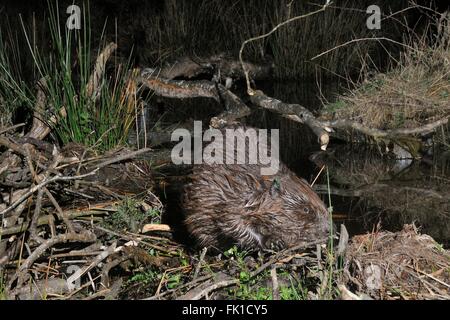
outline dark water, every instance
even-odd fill
[[[321,196],[325,203],[329,204],[328,193],[330,193],[333,216],[336,225],[344,224],[351,235],[364,233],[380,227],[385,230],[394,231],[401,230],[403,225],[415,223],[421,232],[430,235],[446,247],[450,247],[450,152],[439,154],[427,161],[387,160],[380,155],[377,149],[361,146],[352,146],[335,142],[330,144],[327,152],[320,152],[316,138],[308,129],[301,125],[285,119],[271,112],[257,110],[245,119],[246,123],[255,127],[280,130],[280,157],[296,173],[310,182],[314,181],[322,166],[326,163],[328,170],[323,170],[313,187]],[[257,85],[267,94],[286,102],[301,104],[313,111],[320,110],[323,101],[332,101],[342,88],[337,82],[317,84],[313,80],[294,83],[261,83]],[[216,104],[204,99],[196,99],[182,102],[167,100],[159,101],[159,112],[155,111],[155,105],[147,114],[147,129],[158,129],[177,122],[184,122],[188,119],[205,121],[204,129],[211,117],[220,113],[221,109]],[[172,201],[178,201],[166,195],[168,205]],[[329,176],[330,189],[327,186],[327,172]]]

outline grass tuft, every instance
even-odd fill
[[[450,115],[450,45],[446,42],[437,41],[434,46],[430,46],[425,39],[420,39],[409,44],[401,56],[398,65],[387,72],[368,77],[361,83],[357,84],[355,89],[349,91],[338,98],[338,102],[325,106],[325,112],[333,115],[334,118],[349,119],[355,120],[369,127],[384,129],[413,128],[438,120],[442,117]]]

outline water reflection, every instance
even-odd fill
[[[332,196],[332,204],[336,214],[349,228],[354,233],[358,233],[373,229],[379,223],[383,229],[396,231],[401,229],[403,224],[408,224],[415,222],[421,231],[430,235],[447,246],[450,244],[450,160],[443,155],[431,164],[417,161],[413,162],[408,167],[400,166],[396,160],[387,160],[381,157],[378,151],[361,148],[349,148],[340,146],[326,153],[315,154],[311,158],[318,166],[327,165],[330,177],[330,192]],[[321,184],[314,186],[318,193],[328,194],[327,180],[321,179]]]

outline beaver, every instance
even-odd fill
[[[185,186],[182,200],[185,216],[185,225],[190,234],[194,237],[198,244],[204,247],[214,247],[218,249],[226,249],[233,245],[248,250],[269,249],[278,250],[298,244],[328,238],[330,230],[330,223],[328,210],[322,201],[305,180],[295,175],[285,164],[280,161],[278,172],[271,175],[262,174],[260,163],[252,164],[205,164],[194,165],[189,184]],[[230,142],[226,141],[225,146],[229,148]],[[245,148],[247,156],[249,149]],[[233,140],[232,147],[236,148]]]

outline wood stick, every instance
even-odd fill
[[[94,170],[99,170],[99,169],[112,164],[126,160],[128,160],[134,158],[139,155],[146,153],[152,150],[153,149],[148,148],[144,148],[133,152],[123,154],[116,157],[112,159],[107,160],[96,165],[92,165],[90,169],[97,168]]]
[[[93,170],[93,171],[83,175],[73,176],[55,176],[49,179],[42,182],[41,183],[30,188],[30,190],[23,195],[16,201],[11,205],[0,213],[0,215],[3,215],[9,212],[15,208],[24,201],[30,196],[37,191],[43,187],[51,183],[58,181],[67,181],[81,179],[90,176],[94,175],[98,170],[98,169]]]
[[[72,220],[81,217],[96,215],[104,215],[105,213],[104,211],[90,210],[86,210],[82,211],[66,211],[64,214],[68,217],[66,218]],[[20,233],[27,230],[30,222],[24,222],[22,224],[7,228],[0,228],[0,237],[2,237]],[[39,218],[37,222],[37,226],[45,225],[49,223],[50,216],[47,215]]]
[[[95,65],[94,70],[89,79],[86,88],[87,95],[92,97],[96,97],[100,86],[100,81],[103,76],[105,70],[105,66],[107,61],[110,57],[113,52],[118,48],[116,43],[112,42],[107,45],[97,57]]]
[[[195,81],[173,80],[169,80],[160,78],[152,77],[143,77],[141,76],[138,80],[139,83],[152,90],[159,96],[177,98],[181,99],[186,98],[205,97],[212,98],[217,101],[219,101],[219,97],[214,83],[210,81]]]
[[[280,295],[278,279],[277,275],[277,271],[276,266],[273,266],[271,270],[272,288],[272,294],[273,300],[280,300]]]
[[[0,129],[0,135],[6,133],[6,132],[14,130],[25,125],[25,123],[19,123],[21,124],[17,124],[3,129]]]
[[[73,242],[80,242],[87,243],[96,241],[96,235],[90,232],[83,232],[85,233],[75,234],[71,233],[58,235],[53,238],[47,240],[38,247],[33,252],[21,265],[18,270],[10,280],[8,284],[8,288],[11,289],[14,282],[18,279],[17,288],[23,283],[23,279],[25,274],[35,261],[47,250],[55,245],[60,243]]]
[[[350,129],[354,129],[369,136],[376,138],[385,137],[393,138],[394,137],[411,135],[420,134],[427,134],[432,132],[436,129],[444,125],[448,124],[450,117],[449,115],[438,120],[428,124],[414,128],[403,128],[387,130],[383,130],[374,128],[370,128],[363,125],[358,122],[347,120],[323,121],[323,124],[333,128]]]
[[[50,192],[46,187],[43,187],[43,189],[47,196],[50,200],[57,211],[59,218],[64,221],[68,230],[70,233],[75,232],[75,231],[72,224],[66,215],[65,211],[64,213],[63,211],[56,200]]]
[[[269,97],[259,90],[257,90],[250,96],[251,102],[261,107],[281,114],[290,116],[290,119],[307,125],[314,133],[318,138],[322,150],[326,150],[329,140],[329,133],[332,132],[332,128],[317,120],[311,111],[298,104],[288,104],[276,99]]]
[[[243,58],[243,52],[246,45],[251,42],[263,39],[269,36],[275,32],[281,27],[290,23],[294,21],[300,20],[310,16],[314,15],[323,11],[332,3],[328,0],[324,6],[317,10],[309,13],[291,18],[276,25],[273,29],[266,33],[246,40],[242,44],[239,53],[239,60],[245,75],[247,87],[247,92],[251,97],[254,93],[254,92],[250,85],[250,81],[249,72],[244,63]]]
[[[172,231],[169,225],[163,224],[147,224],[142,227],[141,233],[145,233],[158,231],[163,232],[170,232]]]

